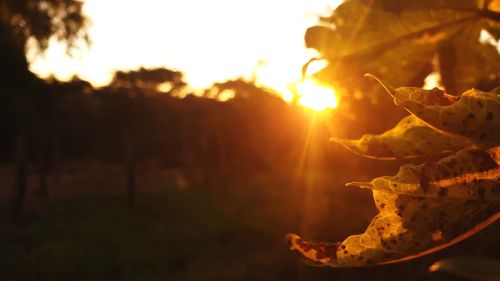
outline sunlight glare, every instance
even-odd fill
[[[164,82],[159,85],[158,84],[157,90],[163,93],[167,93],[173,89],[173,83],[169,81],[165,82]]]
[[[306,71],[305,75],[308,76],[312,75],[318,72],[328,66],[328,61],[323,59],[319,60],[316,60],[310,63],[309,64]]]
[[[104,86],[110,83],[116,70],[135,70],[141,67],[149,68],[164,67],[183,72],[186,90],[196,94],[210,87],[213,83],[242,78],[256,82],[258,86],[270,88],[281,94],[285,101],[292,102],[297,95],[287,87],[292,83],[301,79],[301,66],[312,57],[320,57],[315,51],[304,47],[304,32],[311,26],[316,24],[321,16],[327,17],[342,1],[338,0],[303,0],[286,2],[259,0],[255,1],[233,0],[204,1],[200,0],[168,1],[146,0],[84,0],[84,13],[88,15],[91,23],[88,31],[92,42],[90,49],[83,49],[74,57],[68,56],[62,43],[51,37],[49,47],[42,56],[30,55],[30,70],[44,79],[54,75],[57,79],[68,81],[75,75],[90,82],[96,87]],[[160,90],[167,93],[170,89],[170,85],[163,85]],[[276,21],[276,15],[280,15],[280,20]]]
[[[236,92],[234,90],[230,89],[227,89],[218,94],[217,99],[218,100],[222,102],[228,101],[236,96]]]
[[[330,88],[321,85],[312,79],[307,79],[301,82],[296,85],[296,92],[300,95],[299,102],[302,105],[313,110],[318,111],[322,111],[328,108],[337,108],[339,103],[338,98],[334,90]]]
[[[436,88],[442,88],[441,76],[439,72],[438,72],[435,71],[431,73],[425,78],[424,83],[423,89],[430,90]]]

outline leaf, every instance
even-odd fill
[[[465,149],[438,162],[416,166],[412,165],[404,166],[396,176],[378,178],[370,183],[356,183],[350,184],[372,189],[375,205],[379,211],[363,234],[350,236],[341,243],[313,243],[302,240],[299,236],[291,234],[287,236],[291,251],[296,251],[320,265],[327,265],[335,267],[348,267],[397,262],[425,255],[452,245],[470,236],[500,218],[500,167],[500,146],[486,151],[472,147]]]
[[[348,186],[357,186],[385,192],[423,197],[428,198],[442,198],[449,197],[464,200],[482,200],[487,198],[490,201],[500,201],[500,168],[499,164],[500,150],[500,146],[486,151],[473,147],[469,147],[434,163],[426,163],[419,165],[414,165],[410,164],[402,166],[397,174],[392,177],[385,176],[376,178],[368,183],[359,182],[349,183]]]
[[[438,63],[442,82],[448,92],[457,93],[461,93],[473,87],[482,87],[489,90],[500,82],[500,59],[499,52],[496,47],[490,44],[479,43],[478,35],[485,26],[480,21],[465,28],[439,47],[438,52]]]
[[[412,259],[435,252],[455,244],[467,238],[493,223],[500,218],[500,212],[492,210],[492,206],[470,202],[465,202],[449,204],[447,208],[437,208],[435,207],[447,202],[438,199],[428,201],[427,212],[414,212],[416,216],[433,219],[429,222],[424,222],[424,218],[411,224],[397,215],[389,212],[377,215],[363,234],[350,236],[341,243],[322,243],[306,241],[294,234],[288,234],[286,238],[290,251],[296,251],[316,265],[336,267],[351,267],[400,262]],[[416,199],[411,200],[407,197],[402,197],[397,199],[391,198],[390,194],[374,191],[374,198],[386,206],[396,209],[395,204],[405,204],[412,208],[416,208]],[[450,218],[443,215],[436,216],[435,214],[445,214],[464,207],[473,214],[466,221],[462,222],[460,217],[456,215]],[[421,228],[420,224],[427,223],[438,226],[445,223],[447,231],[452,229],[461,234],[452,239],[444,235],[438,227],[430,228]],[[472,219],[478,224],[471,224]],[[451,218],[454,223],[448,223]]]
[[[458,136],[464,137],[478,144],[492,146],[500,144],[500,134],[497,132],[500,127],[500,96],[492,92],[483,92],[478,90],[472,89],[464,93],[458,98],[448,95],[441,91],[437,90],[424,90],[419,88],[409,87],[402,87],[395,89],[389,85],[375,77],[394,98],[396,105],[402,106],[408,111],[436,129]]]
[[[452,273],[456,275],[475,280],[500,280],[500,261],[495,259],[479,256],[456,256],[437,261],[429,267],[429,271],[433,272],[438,271],[444,271]]]
[[[361,75],[368,72],[373,73],[391,83],[398,85],[421,86],[428,74],[433,71],[434,59],[440,53],[447,90],[454,89],[462,90],[481,86],[486,74],[498,74],[498,54],[494,54],[490,46],[481,45],[478,40],[481,30],[486,29],[491,31],[495,21],[485,17],[484,1],[416,0],[380,0],[376,1],[350,0],[343,3],[328,18],[322,18],[319,24],[308,29],[305,36],[306,47],[316,49],[321,54],[321,58],[329,60],[329,66],[316,74],[316,78],[346,92],[360,91],[368,94],[374,91],[371,85],[360,79]],[[446,58],[446,49],[453,49]],[[488,66],[483,62],[488,58]],[[481,52],[488,49],[486,55]],[[451,65],[457,66],[450,69]]]
[[[355,153],[365,157],[383,160],[390,160],[416,158],[424,156],[439,155],[453,152],[467,146],[467,143],[460,139],[443,134],[430,127],[424,122],[412,115],[403,118],[393,129],[387,131],[380,135],[366,134],[357,140],[353,140],[334,138],[330,139],[344,146]]]
[[[441,26],[445,28],[456,22],[461,23],[475,17],[476,13],[482,9],[482,1],[461,1],[409,0],[403,2],[398,0],[367,1],[363,0],[350,0],[343,3],[334,11],[330,17],[320,19],[323,24],[310,28],[306,34],[306,46],[317,49],[327,58],[337,59],[347,56],[352,56],[367,53],[374,49],[381,51],[395,47],[394,43],[407,40],[415,40],[423,38],[431,39],[431,36],[443,31],[434,29]]]

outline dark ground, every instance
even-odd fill
[[[342,240],[347,235],[362,232],[375,212],[369,191],[343,188],[343,183],[353,179],[350,175],[310,171],[309,184],[301,183],[294,179],[263,174],[244,179],[226,179],[222,186],[210,187],[188,182],[178,170],[143,169],[139,178],[138,200],[134,207],[127,206],[124,171],[119,166],[97,163],[67,164],[56,180],[51,178],[50,199],[39,198],[31,191],[21,223],[8,222],[7,201],[11,187],[13,167],[2,167],[1,172],[2,211],[0,225],[0,280],[12,281],[105,280],[370,280],[462,280],[446,273],[429,273],[426,268],[437,259],[459,254],[478,254],[500,258],[500,246],[499,239],[500,227],[498,223],[455,246],[438,253],[404,263],[364,268],[338,269],[314,267],[305,264],[287,250],[284,240],[286,232],[296,232],[308,239],[320,241]],[[33,170],[30,182],[31,190],[37,185]],[[359,180],[372,175],[359,176],[355,178]]]

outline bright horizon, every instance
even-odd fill
[[[90,49],[83,49],[73,58],[67,56],[63,46],[53,41],[44,55],[31,60],[31,70],[42,77],[54,76],[62,80],[67,80],[76,75],[96,86],[107,85],[115,70],[132,70],[141,67],[164,67],[183,72],[186,81],[194,90],[208,87],[214,83],[242,77],[249,79],[255,78],[258,84],[272,88],[286,95],[287,85],[301,78],[301,66],[315,53],[305,48],[303,40],[306,29],[316,23],[320,15],[328,15],[339,4],[340,0],[303,0],[281,1],[259,0],[252,1],[238,0],[216,0],[212,1],[190,0],[177,1],[133,0],[85,0],[84,11],[92,21],[88,31],[92,42]]]

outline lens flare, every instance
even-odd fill
[[[300,97],[298,101],[301,105],[316,111],[322,111],[329,108],[337,108],[339,103],[338,97],[334,90],[330,88],[321,85],[312,79],[307,79],[296,84],[296,91]]]

